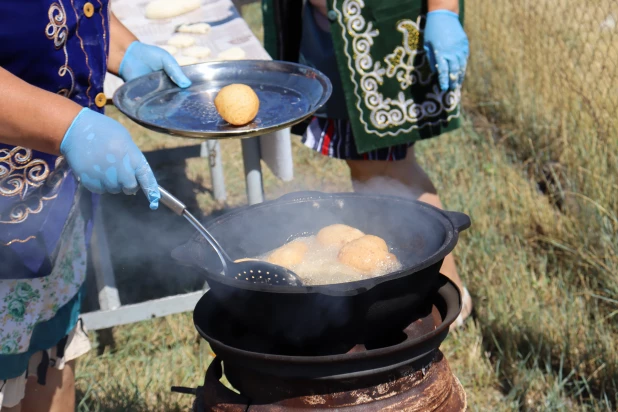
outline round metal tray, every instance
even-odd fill
[[[183,71],[193,83],[188,89],[182,89],[175,85],[164,72],[160,71],[143,76],[126,83],[115,92],[113,100],[116,107],[135,122],[154,131],[186,137],[212,139],[243,138],[266,134],[295,125],[310,116],[324,104],[330,96],[332,89],[329,79],[322,73],[306,66],[281,61],[243,60],[244,61],[212,62],[184,66]],[[239,127],[230,125],[221,118],[214,105],[214,99],[221,88],[232,83],[245,84],[253,88],[261,101],[257,116],[250,124]]]

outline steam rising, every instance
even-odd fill
[[[353,186],[356,193],[368,194],[394,196],[417,200],[426,191],[416,188],[412,188],[395,179],[387,177],[377,176],[379,177],[374,177],[365,182],[354,181]]]
[[[170,253],[173,248],[186,241],[195,232],[191,226],[162,206],[156,211],[149,211],[146,198],[140,193],[135,196],[110,195],[102,197],[100,205],[104,214],[106,232],[115,276],[122,304],[129,304],[201,289],[205,281],[203,274],[172,259]]]
[[[424,260],[440,248],[446,236],[445,227],[436,226],[435,219],[429,219],[430,211],[412,204],[408,200],[386,199],[378,197],[344,197],[319,199],[308,197],[298,200],[281,198],[280,203],[253,206],[247,209],[230,213],[220,218],[214,226],[208,227],[232,259],[260,256],[296,238],[312,235],[324,227],[336,223],[342,223],[383,238],[389,246],[394,246],[394,253],[405,268]],[[246,322],[249,328],[253,324],[262,324],[269,329],[263,333],[273,336],[285,336],[288,340],[297,341],[319,336],[330,328],[336,328],[346,324],[358,307],[354,307],[354,299],[343,298],[363,291],[380,280],[370,279],[368,284],[360,289],[345,284],[325,286],[324,293],[309,291],[294,294],[278,293],[271,287],[268,292],[250,292],[240,287],[222,286],[216,282],[209,282],[215,296],[237,321]],[[221,265],[214,251],[202,237],[196,234],[190,241],[174,250],[173,255],[175,259],[208,272],[214,281],[221,272]],[[410,198],[417,196],[406,186],[392,179],[378,178],[359,185],[355,184],[356,190]]]

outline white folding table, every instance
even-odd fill
[[[194,35],[197,45],[209,47],[214,55],[230,47],[240,47],[245,51],[247,59],[270,59],[270,58],[230,0],[203,0],[203,7],[191,13],[164,21],[148,21],[144,16],[145,3],[138,0],[114,0],[111,5],[115,15],[144,43],[159,45],[164,44],[179,24],[207,21],[213,29],[208,35]],[[95,217],[91,251],[100,310],[83,314],[82,319],[89,330],[98,330],[192,310],[205,290],[128,305],[121,304],[116,284],[104,227],[103,215],[99,207]],[[262,181],[260,137],[246,138],[241,141],[247,192],[248,204],[255,204],[264,201],[264,194]],[[214,198],[220,201],[226,200],[226,191],[223,173],[221,150],[218,140],[207,140],[199,143],[198,155],[209,162]],[[116,89],[122,85],[122,80],[110,74],[105,83],[105,92],[109,101]],[[278,132],[280,136],[289,136],[289,129]]]

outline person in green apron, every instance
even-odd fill
[[[333,87],[331,98],[316,114],[303,133],[303,144],[327,156],[345,160],[350,170],[354,191],[409,196],[443,209],[435,187],[416,159],[414,145],[416,141],[441,135],[460,127],[461,86],[464,78],[469,51],[468,39],[463,29],[463,0],[308,0],[301,6],[293,6],[282,0],[263,0],[265,46],[273,58],[298,62],[316,68],[330,78]],[[457,272],[453,256],[448,255],[441,270],[458,285],[464,294],[464,309],[458,323],[462,323],[472,310],[471,299]]]

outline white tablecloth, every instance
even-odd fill
[[[195,45],[208,47],[212,52],[211,57],[215,58],[219,53],[232,47],[240,47],[245,51],[246,59],[258,60],[271,58],[253,34],[246,22],[242,19],[230,0],[202,0],[202,7],[194,11],[174,18],[161,20],[150,20],[145,17],[145,10],[148,0],[112,0],[112,10],[118,19],[126,26],[144,43],[156,45],[164,45],[180,25],[201,22],[205,22],[211,25],[212,29],[208,35],[189,34],[197,39]],[[293,179],[293,166],[291,145],[289,129],[259,137],[262,159],[276,176],[285,181]],[[118,87],[122,85],[122,80],[114,75],[108,74],[105,81],[104,90],[106,95],[111,98]]]

